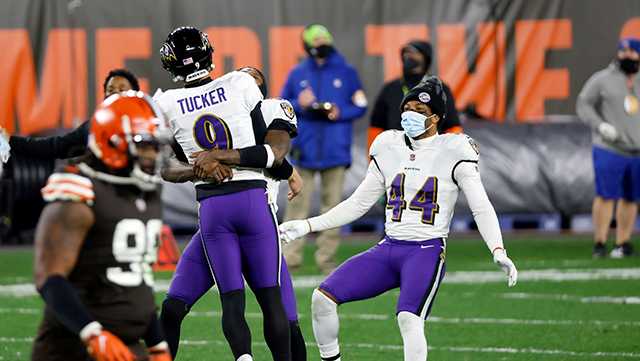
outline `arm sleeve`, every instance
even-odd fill
[[[596,128],[600,123],[604,122],[604,120],[597,111],[597,105],[600,99],[600,85],[596,74],[591,77],[585,84],[577,98],[576,109],[577,114],[580,119],[592,128]]]
[[[365,177],[362,182],[351,196],[327,212],[319,216],[308,219],[310,226],[312,232],[320,231],[338,227],[350,223],[365,214],[377,201],[385,191],[385,185],[383,176],[380,172],[375,163],[371,161]]]
[[[337,104],[340,108],[340,113],[338,121],[352,121],[357,119],[363,116],[366,112],[366,101],[364,106],[359,106],[354,103],[354,96],[358,91],[362,91],[362,86],[361,82],[357,73],[354,69],[349,69],[350,73],[349,80],[350,84],[349,85],[351,90],[348,98],[341,104]]]
[[[278,181],[283,180],[288,180],[293,173],[293,167],[289,161],[285,158],[281,164],[275,167],[265,169],[266,174],[270,177]]]
[[[38,292],[55,315],[57,320],[70,331],[76,334],[80,334],[81,330],[93,320],[87,309],[83,304],[77,292],[71,284],[65,277],[59,275],[49,276]]]
[[[41,137],[31,137],[11,136],[9,141],[11,148],[11,153],[15,155],[20,155],[45,159],[61,159],[73,157],[83,154],[86,150],[90,121],[87,120],[74,130],[61,136]]]
[[[497,248],[504,248],[501,232],[497,216],[483,186],[477,166],[476,162],[462,162],[453,171],[459,187],[464,193],[480,233],[489,250],[492,252]]]

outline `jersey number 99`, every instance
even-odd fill
[[[108,280],[118,285],[126,287],[133,287],[141,285],[143,282],[149,286],[153,286],[153,276],[151,266],[157,259],[157,251],[162,224],[161,220],[155,219],[149,220],[146,225],[140,219],[123,219],[117,225],[115,229],[112,247],[113,255],[117,262],[121,263],[128,264],[128,270],[121,267],[108,267],[106,274]]]
[[[199,147],[203,149],[233,149],[231,134],[227,125],[222,119],[212,114],[204,114],[198,118],[194,124],[193,130],[194,138]]]
[[[423,185],[418,191],[412,200],[409,204],[409,209],[412,210],[422,212],[422,223],[432,225],[435,223],[435,216],[439,211],[439,207],[437,203],[437,195],[438,181],[437,177],[428,177]],[[401,221],[403,211],[407,208],[407,203],[404,198],[405,196],[404,192],[405,174],[400,173],[395,176],[392,182],[390,189],[386,208],[392,210],[392,221],[397,222]]]

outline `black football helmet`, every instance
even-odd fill
[[[184,81],[189,82],[203,77],[209,73],[213,68],[212,54],[214,50],[210,43],[206,34],[194,27],[187,26],[177,28],[171,32],[163,43],[160,49],[160,54],[163,68],[171,73],[174,81]]]

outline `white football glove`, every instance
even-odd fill
[[[598,125],[598,131],[605,140],[612,142],[618,139],[618,133],[616,129],[613,125],[610,124],[605,122],[603,122]]]
[[[311,231],[309,222],[306,220],[295,220],[282,223],[279,227],[280,237],[283,242],[288,243],[296,239],[303,237]]]
[[[9,141],[9,137],[5,130],[1,128],[0,129],[0,163],[5,163],[9,160],[11,147],[10,148]]]
[[[506,251],[501,248],[497,248],[493,253],[494,264],[495,263],[507,274],[508,278],[508,286],[512,287],[516,285],[518,276],[518,272],[513,262],[507,255]]]

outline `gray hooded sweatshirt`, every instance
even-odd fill
[[[640,72],[635,77],[632,89],[627,88],[626,76],[613,61],[608,67],[593,74],[584,85],[577,99],[577,113],[580,119],[586,123],[592,128],[593,140],[594,145],[626,155],[638,155],[640,151],[640,107],[638,103],[640,99]],[[598,125],[604,121],[614,126],[618,133],[618,139],[613,142],[605,141],[598,131]],[[633,98],[628,99],[625,106],[625,98],[629,96],[635,97],[635,107]]]

